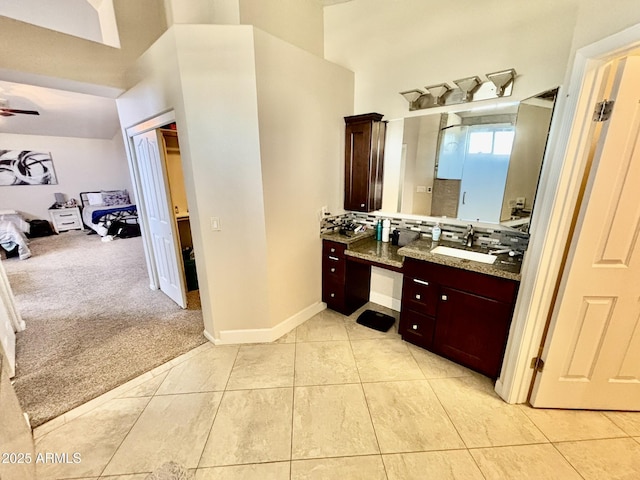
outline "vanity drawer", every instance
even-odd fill
[[[345,276],[345,261],[346,263],[344,252],[346,248],[344,244],[328,241],[323,241],[323,258],[322,263],[323,279],[339,282],[344,282]]]
[[[345,275],[345,259],[337,256],[333,254],[327,254],[323,256],[323,263],[322,267],[323,273],[323,278],[327,278],[332,279],[335,281],[344,281]]]
[[[324,240],[323,243],[323,259],[330,255],[336,257],[340,259],[344,259],[344,252],[346,249],[346,245],[341,243]]]
[[[405,277],[403,281],[402,303],[403,309],[410,309],[422,314],[433,316],[436,314],[437,296],[437,285],[430,281],[411,277]]]
[[[428,349],[432,347],[435,328],[435,318],[430,316],[421,314],[411,310],[402,310],[399,331],[403,339],[411,343]]]
[[[322,299],[327,305],[331,309],[341,312],[345,309],[345,287],[343,282],[337,282],[323,277],[322,294]]]

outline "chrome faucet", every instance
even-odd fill
[[[468,247],[472,247],[473,243],[474,229],[472,225],[468,225],[467,230],[463,238],[463,244]]]

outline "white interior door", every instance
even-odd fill
[[[595,153],[594,160],[559,292],[548,338],[542,356],[545,362],[543,371],[537,375],[530,402],[536,407],[631,410],[640,410],[640,258],[638,244],[640,229],[640,192],[638,188],[640,176],[640,57],[629,57],[620,63],[613,82],[611,97],[615,100],[612,116],[603,127]]]
[[[171,204],[164,155],[160,133],[154,130],[132,136],[134,144],[141,185],[141,194],[143,198],[150,235],[155,265],[161,290],[183,308],[186,308],[186,292],[185,283],[182,273],[181,253],[178,245],[175,221]]]
[[[4,267],[0,261],[0,342],[7,358],[10,378],[15,375],[15,346],[16,342],[15,329],[24,329],[24,324],[20,318],[14,304],[13,296]]]

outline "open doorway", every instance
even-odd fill
[[[187,292],[193,292],[197,294],[198,288],[197,272],[192,238],[188,203],[184,181],[182,162],[176,124],[172,123],[159,129],[160,134],[162,135],[169,193],[177,228],[177,240],[182,256],[182,270]]]
[[[178,216],[186,215],[186,211],[182,212],[180,202],[187,211],[186,196],[177,192],[184,192],[184,178],[181,173],[182,169],[177,136],[169,135],[168,131],[177,131],[173,111],[127,129],[130,165],[138,206],[138,210],[151,288],[160,290],[182,308],[187,308],[187,292],[185,268],[178,227]],[[173,184],[174,194],[171,193],[167,157],[172,158]],[[170,140],[171,151],[167,150],[165,137]]]

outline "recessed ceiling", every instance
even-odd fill
[[[8,108],[23,110],[38,110],[39,115],[18,115],[7,117],[0,116],[0,132],[18,134],[52,136],[112,139],[118,132],[120,128],[115,99],[30,85],[0,81],[0,99],[6,100]]]
[[[0,15],[48,29],[118,48],[120,46],[113,4],[113,0],[57,0],[53,2],[49,0],[1,0],[0,5]]]
[[[323,6],[328,6],[341,3],[345,3],[353,0],[322,0]]]

